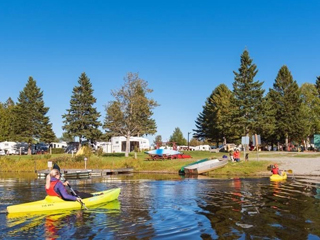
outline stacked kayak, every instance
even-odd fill
[[[279,181],[287,179],[287,175],[285,171],[284,172],[283,170],[281,175],[277,174],[273,174],[270,176],[270,180],[273,181]]]
[[[9,206],[7,208],[7,213],[37,212],[54,211],[58,210],[81,209],[82,207],[81,203],[74,201],[66,201],[58,197],[54,196],[46,196],[45,199],[33,202],[15,205]],[[82,200],[86,207],[88,207],[100,204],[105,203],[118,199],[120,192],[120,188],[117,188],[108,190],[105,191],[92,193],[93,197],[82,199]]]

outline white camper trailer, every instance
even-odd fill
[[[50,145],[51,148],[61,148],[66,149],[67,147],[67,143],[65,142],[52,142]]]
[[[17,142],[12,142],[4,141],[6,142],[1,142],[0,145],[0,149],[4,150],[4,151],[7,155],[18,154],[19,149],[18,148]]]
[[[112,147],[111,142],[97,142],[95,146],[95,148],[96,150],[101,149],[103,149],[101,150],[105,153],[112,153]]]
[[[134,150],[135,148],[135,147],[141,151],[142,150],[149,150],[150,146],[149,140],[145,138],[139,137],[130,137],[130,152]],[[120,137],[112,137],[111,140],[112,152],[118,153],[119,152],[125,152],[126,150],[126,138],[122,136]]]
[[[210,151],[210,149],[211,149],[209,145],[198,145],[200,146],[196,146],[195,149],[197,151]]]

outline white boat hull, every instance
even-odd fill
[[[215,169],[220,168],[224,166],[228,163],[228,161],[227,159],[223,160],[213,159],[214,160],[210,160],[196,164],[189,166],[188,166],[184,168],[185,174],[201,174],[206,172],[211,171]]]

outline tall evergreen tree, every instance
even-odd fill
[[[63,141],[67,142],[67,143],[75,141],[74,140],[74,139],[71,135],[66,132],[63,132],[61,138],[60,136],[59,141]]]
[[[302,107],[303,115],[305,119],[305,128],[306,134],[305,136],[306,138],[316,133],[320,133],[320,100],[318,91],[315,85],[309,83],[305,83],[301,86],[300,91],[301,91]]]
[[[198,116],[197,120],[195,121],[197,129],[192,130],[195,132],[194,137],[202,141],[206,139],[212,142],[216,142],[217,146],[221,142],[223,142],[226,138],[231,140],[235,138],[232,127],[232,112],[233,112],[231,103],[232,101],[233,95],[226,85],[220,84],[211,94],[207,99],[202,112]]]
[[[14,113],[13,115],[13,110],[15,106],[15,104],[11,98],[10,98],[3,104],[0,103],[0,141],[12,141],[10,140],[14,139],[14,127],[13,123],[15,120]]]
[[[170,142],[175,142],[177,146],[178,145],[187,145],[187,141],[183,136],[182,132],[181,132],[180,128],[176,127],[173,133],[170,137]]]
[[[155,138],[154,143],[154,145],[158,145],[157,144],[162,142],[162,136],[161,135],[157,135]]]
[[[264,91],[262,88],[263,82],[255,81],[254,79],[258,71],[256,65],[252,63],[254,61],[249,57],[249,53],[246,49],[241,56],[241,64],[238,72],[234,71],[235,77],[235,81],[233,82],[234,104],[236,108],[236,111],[233,118],[234,126],[238,128],[240,136],[245,136],[249,134],[255,134],[259,125],[259,119],[262,119],[261,113],[262,112],[258,111],[262,102]]]
[[[276,128],[276,109],[274,108],[274,104],[268,93],[266,97],[263,98],[261,104],[257,110],[257,111],[259,111],[260,120],[259,118],[255,127],[256,131],[256,132],[260,134],[262,139],[267,142],[271,144],[275,143],[276,141],[274,138],[274,136]]]
[[[315,86],[318,93],[318,97],[320,98],[320,76],[318,76],[316,80]]]
[[[106,107],[106,115],[103,127],[105,130],[111,134],[126,137],[126,149],[125,156],[128,157],[130,149],[130,137],[142,135],[153,134],[156,132],[156,125],[155,120],[151,118],[153,114],[152,109],[158,106],[157,102],[146,96],[154,91],[148,88],[148,83],[139,77],[138,73],[128,73],[124,79],[125,83],[120,90],[115,90],[111,92],[112,96],[116,99],[114,101],[110,101]]]
[[[36,141],[38,141],[45,136],[48,132],[53,133],[51,126],[49,123],[49,117],[46,115],[49,109],[48,107],[45,107],[43,99],[43,92],[37,87],[36,82],[31,76],[26,85],[19,95],[17,103],[13,110],[15,117],[14,126],[15,136],[16,136],[15,140],[25,142],[29,144],[28,154],[31,154],[31,144]],[[49,141],[46,137],[45,139]]]
[[[80,146],[84,139],[88,140],[92,142],[96,141],[102,134],[99,128],[101,126],[101,122],[97,119],[100,117],[100,113],[92,106],[96,103],[96,99],[93,95],[92,85],[89,79],[85,73],[82,73],[78,80],[79,85],[74,87],[73,90],[70,102],[70,109],[67,109],[67,113],[62,116],[64,119],[63,123],[64,123],[63,129],[72,137],[79,137]]]
[[[290,71],[287,66],[282,66],[278,73],[273,85],[273,89],[269,89],[269,95],[276,111],[275,120],[276,118],[276,123],[275,138],[279,141],[285,141],[287,145],[289,140],[297,141],[301,141],[301,137],[304,136],[304,131],[305,119],[303,115],[302,108],[302,100],[300,96],[300,92],[298,84],[294,81]]]

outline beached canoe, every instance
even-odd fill
[[[224,166],[228,163],[228,159],[221,160],[215,159],[211,160],[204,161],[196,164],[195,164],[185,167],[184,166],[184,170],[185,174],[200,174],[220,168]]]
[[[270,176],[270,180],[273,181],[279,181],[287,179],[287,175],[285,171],[284,172],[283,170],[282,175],[277,174],[273,174]]]
[[[82,207],[80,202],[74,201],[66,201],[58,197],[54,196],[46,196],[45,199],[33,202],[15,205],[9,206],[7,208],[7,213],[37,212],[54,211],[58,210],[81,209]],[[97,205],[102,203],[106,203],[117,199],[120,193],[120,188],[116,188],[108,190],[105,191],[92,193],[94,197],[83,199],[83,202],[87,208],[91,206]]]
[[[192,163],[186,165],[180,168],[182,169],[179,170],[179,174],[181,175],[184,175],[185,173],[184,168],[189,166],[193,165],[203,162],[210,160],[207,158],[203,159],[202,159]]]

